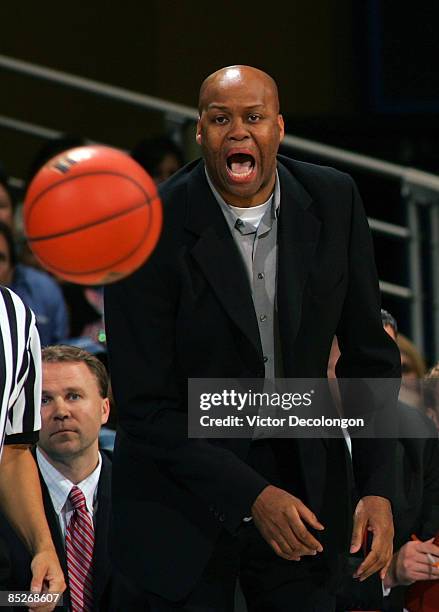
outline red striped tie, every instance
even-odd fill
[[[66,552],[72,612],[90,612],[92,604],[92,565],[94,541],[94,531],[92,519],[87,511],[85,497],[81,490],[74,485],[69,493],[69,498],[74,510],[67,528],[66,537]]]

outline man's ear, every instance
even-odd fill
[[[278,123],[280,134],[280,141],[282,141],[284,137],[285,132],[284,127],[284,122],[283,117],[280,113],[278,116]]]
[[[103,397],[102,402],[102,403],[101,424],[104,425],[108,420],[110,413],[110,403],[109,398],[104,398]]]
[[[201,145],[202,140],[201,127],[201,118],[199,118],[197,123],[196,136],[196,141],[198,145]]]

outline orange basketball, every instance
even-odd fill
[[[116,281],[132,272],[141,265],[152,252],[158,240],[162,224],[162,207],[154,182],[139,164],[123,152],[106,146],[86,146],[71,149],[53,158],[44,165],[33,179],[26,194],[23,213],[26,237],[36,257],[47,270],[69,281],[82,284],[104,284]]]

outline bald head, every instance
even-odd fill
[[[209,76],[203,83],[200,90],[199,105],[199,120],[197,126],[196,142],[200,145],[208,174],[216,189],[228,204],[238,207],[250,207],[265,203],[273,191],[276,177],[276,157],[280,142],[284,134],[283,118],[279,113],[279,103],[277,87],[273,79],[262,71],[252,67],[237,65],[221,69]]]
[[[245,88],[250,84],[256,84],[265,89],[269,97],[272,97],[276,112],[279,112],[279,100],[277,84],[271,76],[264,72],[254,67],[242,65],[234,65],[228,67],[222,68],[208,76],[203,82],[200,88],[198,107],[200,115],[206,109],[210,96],[212,90],[228,88],[230,86],[241,86]]]

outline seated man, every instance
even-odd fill
[[[15,200],[11,191],[7,177],[0,162],[0,220],[12,228],[14,223],[15,204]]]
[[[108,380],[105,368],[99,360],[87,352],[72,346],[52,346],[43,350],[42,426],[35,454],[39,470],[46,515],[60,562],[66,576],[68,587],[64,595],[63,609],[75,612],[105,611],[109,609],[109,596],[110,566],[107,548],[110,507],[111,461],[98,451],[98,436],[102,424],[106,423],[109,415]],[[3,518],[0,524],[0,535],[6,540],[9,547],[11,569],[10,590],[26,590],[29,580],[29,564],[28,553]]]
[[[439,529],[439,441],[433,423],[418,410],[398,402],[399,443],[397,449],[397,463],[399,474],[394,512],[395,528],[395,550],[389,570],[384,580],[384,586],[392,589],[385,601],[385,612],[401,612],[404,608],[407,586],[418,581],[433,581],[439,579],[439,569],[433,564],[439,561],[439,547],[434,545],[432,540]],[[383,311],[383,323],[387,332],[396,340],[397,336],[396,322],[390,326],[387,312]],[[439,610],[439,593],[437,606]]]
[[[421,580],[437,580],[439,576],[439,568],[434,566],[434,561],[439,561],[439,547],[434,545],[431,538],[439,531],[439,442],[433,423],[420,411],[399,401],[397,405],[395,417],[398,424],[396,491],[393,509],[395,530],[394,552],[391,564],[383,583],[385,597],[380,608],[388,612],[402,612],[408,585]],[[371,580],[366,590],[357,583],[352,582],[348,591],[344,592],[339,601],[355,601],[377,595],[376,587]],[[397,325],[395,320],[388,312],[381,310],[382,322],[387,333],[395,340],[397,336]],[[335,377],[335,367],[339,354],[338,344],[335,337],[328,365],[328,377]]]

